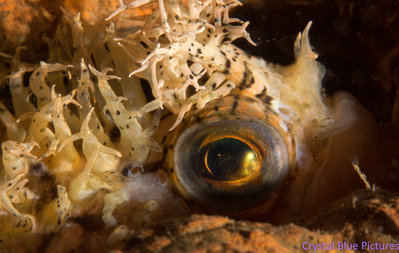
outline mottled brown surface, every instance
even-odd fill
[[[312,221],[291,223],[280,226],[275,226],[265,223],[238,221],[224,217],[216,216],[194,215],[153,225],[147,228],[137,231],[129,241],[125,249],[130,252],[260,252],[305,252],[303,242],[318,244],[335,242],[336,251],[340,242],[361,245],[362,242],[379,243],[389,243],[394,244],[399,243],[399,196],[387,193],[374,193],[366,189],[352,194],[320,211],[318,215]],[[354,252],[350,250],[342,250],[341,252]],[[321,250],[317,252],[328,252],[328,250]]]
[[[47,53],[45,49],[46,45],[43,40],[44,37],[51,37],[54,33],[58,20],[62,13],[60,7],[62,0],[47,1],[37,0],[27,1],[29,0],[0,0],[0,51],[12,54],[17,46],[25,46],[28,48],[24,55],[24,59],[33,61],[34,59],[46,57]]]
[[[94,0],[86,1],[64,0],[0,0],[0,51],[13,55],[15,50],[19,46],[25,46],[26,48],[22,55],[22,59],[26,61],[37,62],[40,60],[44,60],[48,57],[47,46],[45,42],[45,37],[50,38],[54,35],[56,27],[63,14],[63,9],[68,13],[75,15],[80,12],[81,17],[92,22],[101,21],[105,19],[111,12],[119,6],[118,0]]]
[[[314,241],[318,240],[331,243],[334,238],[330,235],[326,233],[313,232],[301,227],[291,224],[279,227],[275,227],[266,223],[257,223],[253,222],[237,221],[223,217],[216,216],[194,215],[187,218],[183,218],[155,225],[137,232],[129,242],[125,250],[132,252],[154,252],[158,251],[171,252],[252,252],[256,251],[283,252],[291,252],[300,250],[302,241]]]

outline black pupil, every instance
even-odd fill
[[[257,170],[259,162],[255,152],[249,145],[238,139],[234,138],[223,138],[212,142],[200,149],[200,153],[203,160],[202,175],[213,180],[230,181],[241,179],[252,174]]]

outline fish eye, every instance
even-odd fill
[[[237,185],[244,184],[245,181],[252,176],[257,175],[260,170],[261,161],[262,159],[257,148],[247,141],[237,136],[221,136],[216,139],[208,140],[203,144],[201,146],[197,157],[196,165],[200,170],[201,176],[213,186],[217,187],[219,186],[213,184],[214,181],[221,181],[231,185],[235,184]]]
[[[228,213],[235,213],[258,206],[272,199],[278,192],[284,183],[289,171],[289,156],[287,146],[282,135],[272,126],[261,120],[235,119],[197,123],[184,130],[178,138],[174,150],[174,171],[172,177],[177,189],[187,198],[212,211]]]

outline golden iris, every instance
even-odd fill
[[[262,120],[229,119],[194,124],[183,131],[178,138],[175,145],[173,155],[173,167],[172,176],[175,185],[185,198],[190,199],[211,210],[227,212],[238,212],[261,204],[272,198],[282,186],[288,173],[289,163],[287,147],[283,137],[273,126]]]
[[[204,168],[201,173],[203,177],[214,180],[227,181],[234,181],[243,179],[259,171],[261,164],[260,157],[251,145],[245,141],[236,137],[227,137],[214,140],[200,149],[200,157],[203,157]]]

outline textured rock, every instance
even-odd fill
[[[125,252],[303,252],[311,244],[318,244],[321,249],[317,252],[335,252],[321,247],[333,243],[336,250],[345,243],[349,245],[358,244],[359,250],[363,241],[372,244],[398,244],[399,224],[399,196],[387,193],[374,193],[366,189],[349,195],[321,210],[314,219],[306,222],[300,222],[277,226],[266,223],[239,221],[219,216],[196,215],[163,222],[135,232],[123,250]],[[338,252],[355,252],[350,249],[343,249]]]

